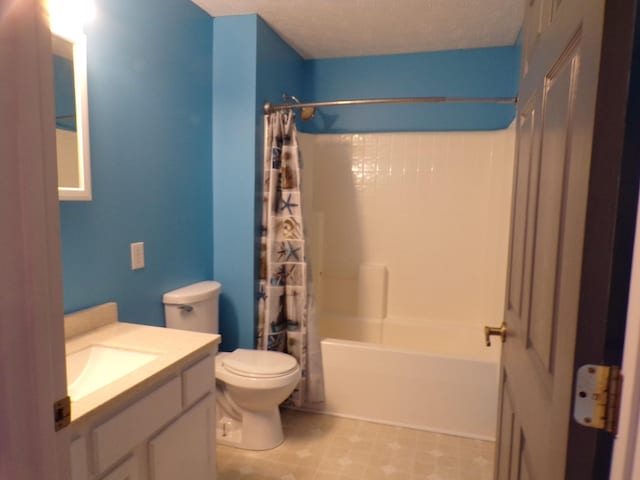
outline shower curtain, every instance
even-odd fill
[[[258,348],[284,352],[292,355],[299,361],[302,377],[288,401],[296,406],[322,401],[324,397],[320,344],[311,286],[311,275],[305,238],[302,209],[300,152],[298,148],[295,115],[292,111],[278,111],[265,117],[265,142],[263,208],[262,223],[260,279],[258,304],[259,312],[258,333]]]

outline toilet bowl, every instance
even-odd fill
[[[284,353],[243,349],[238,349],[231,353],[220,353],[216,358],[216,381],[218,404],[216,423],[216,436],[219,443],[251,450],[265,450],[278,446],[284,439],[278,406],[293,392],[301,376],[300,368],[295,358]]]
[[[238,349],[230,353],[220,353],[216,356],[215,369],[216,393],[216,438],[219,443],[250,450],[264,450],[277,447],[284,439],[278,406],[292,393],[301,377],[300,368],[295,357],[279,352]],[[218,333],[218,302],[221,286],[218,282],[204,281],[163,294],[166,327],[210,333]]]

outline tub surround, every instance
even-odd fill
[[[302,182],[309,187],[303,200],[308,207],[316,303],[321,314],[408,319],[437,319],[446,323],[466,323],[481,327],[502,318],[506,275],[515,131],[513,127],[505,130],[486,132],[436,132],[327,135],[298,135],[306,165]]]
[[[514,128],[488,132],[442,132],[317,135],[300,134],[299,138],[305,158],[306,203],[309,207],[314,284],[319,314],[326,399],[323,412],[474,438],[494,439],[495,433],[500,344],[486,349],[481,328],[501,317],[504,304],[514,143]]]

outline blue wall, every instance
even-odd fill
[[[214,20],[213,63],[213,154],[214,278],[222,283],[222,293],[220,301],[220,329],[223,338],[221,350],[231,350],[237,347],[253,348],[255,343],[256,302],[257,282],[256,274],[261,210],[263,127],[262,107],[265,100],[280,96],[285,89],[299,90],[302,71],[302,59],[256,15],[220,17]]]
[[[305,101],[325,101],[341,99],[440,96],[475,97],[513,97],[517,95],[520,52],[518,46],[409,54],[328,59],[306,61],[304,67],[304,90],[301,94]],[[506,128],[515,117],[515,107],[511,105],[452,104],[442,105],[399,105],[335,107],[321,109],[312,121],[299,124],[302,131],[313,133],[454,130],[492,130]]]
[[[256,58],[257,70],[257,79],[256,110],[257,128],[256,159],[260,175],[262,175],[263,163],[264,102],[280,103],[282,94],[287,93],[293,95],[303,89],[304,61],[295,51],[259,17],[257,17],[257,54]],[[258,193],[262,196],[262,176],[257,180]]]
[[[108,301],[118,301],[121,320],[153,325],[164,325],[161,293],[193,282],[212,278],[211,133],[212,19],[188,0],[161,1],[147,0],[97,0],[97,17],[87,28],[89,108],[92,164],[93,202],[61,202],[61,214],[65,307],[67,312]],[[129,243],[144,240],[146,267],[142,270],[131,271]]]
[[[213,238],[214,278],[223,284],[220,300],[220,331],[222,335],[222,350],[231,350],[237,346],[251,348],[253,344],[254,303],[253,298],[255,265],[254,258],[255,177],[256,173],[255,163],[256,123],[255,115],[256,81],[256,38],[257,24],[255,15],[248,16],[224,17],[214,19],[213,50],[214,73],[213,78],[213,201],[214,229]]]

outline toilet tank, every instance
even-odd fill
[[[168,292],[163,295],[166,327],[171,328],[218,334],[219,330],[218,313],[218,302],[222,284],[214,281],[203,281]]]

